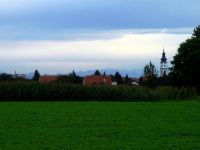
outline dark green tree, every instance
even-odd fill
[[[68,74],[64,75],[59,75],[58,78],[58,82],[64,83],[77,84],[82,84],[82,78],[75,73],[75,71],[72,71],[72,72],[67,75]]]
[[[77,76],[74,70],[71,72],[73,73],[69,73],[69,76],[76,77]]]
[[[118,84],[122,84],[123,82],[123,80],[121,74],[118,72],[116,72],[114,76],[114,78]]]
[[[173,66],[172,67],[171,69],[172,73],[172,77],[175,85],[180,86],[195,86],[199,91],[200,93],[200,65],[199,67],[200,61],[200,26],[199,26],[194,29],[194,31],[193,36],[181,44],[180,45],[178,49],[177,53],[174,57],[174,60],[171,62]]]
[[[172,85],[172,81],[171,72],[169,75],[163,74],[163,76],[160,76],[158,79],[158,85],[165,86],[171,86]]]
[[[11,75],[7,74],[3,73],[5,74],[1,74],[0,77],[0,81],[9,81],[14,80]]]
[[[39,81],[40,75],[39,71],[37,70],[35,70],[33,78],[34,81]]]
[[[148,78],[148,77],[155,76],[157,77],[157,71],[155,65],[151,63],[151,60],[149,64],[145,65],[144,70],[144,76]]]
[[[146,79],[147,80],[143,81],[143,85],[153,88],[157,86],[157,71],[155,65],[151,63],[151,60],[150,63],[146,65],[145,64],[144,71],[144,76]]]
[[[196,27],[193,32],[193,36],[191,37],[196,38],[200,38],[200,25]]]
[[[124,82],[127,84],[131,84],[131,80],[127,74],[126,74]]]
[[[139,84],[142,85],[143,85],[143,79],[142,75],[139,79]]]
[[[73,72],[69,74],[68,79],[68,83],[78,84],[82,84],[82,78],[77,75],[73,69]]]
[[[100,71],[98,70],[96,70],[94,74],[95,76],[100,75],[101,75]]]

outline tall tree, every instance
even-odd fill
[[[116,72],[114,76],[114,78],[117,82],[118,84],[122,84],[123,82],[123,80],[121,74],[118,72]]]
[[[142,85],[143,85],[143,79],[142,75],[139,79],[139,84]]]
[[[96,75],[101,75],[100,71],[98,70],[96,70],[94,74],[94,75],[98,76]]]
[[[200,38],[200,25],[196,27],[193,32],[193,36],[191,37],[196,38]]]
[[[155,65],[151,63],[151,60],[150,63],[146,65],[145,64],[144,71],[144,76],[146,79],[147,80],[143,81],[143,84],[149,87],[152,87],[153,88],[157,86],[157,71]]]
[[[124,83],[125,81],[126,84],[130,84],[131,82],[131,80],[127,74],[126,74]]]
[[[179,46],[177,53],[174,57],[174,60],[171,62],[173,66],[172,65],[171,71],[172,69],[172,77],[175,84],[175,85],[184,86],[195,86],[200,92],[200,65],[199,67],[200,61],[200,26],[197,26],[194,30],[193,36],[189,39],[188,39]]]
[[[39,71],[37,70],[35,70],[33,78],[34,81],[39,81],[40,75]]]
[[[151,63],[151,60],[149,64],[145,65],[144,70],[144,76],[148,78],[149,77],[153,76],[157,76],[157,71],[155,65]]]
[[[76,77],[77,76],[74,70],[70,73],[69,72],[69,76]]]

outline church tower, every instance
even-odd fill
[[[167,60],[165,51],[164,50],[163,48],[162,58],[161,59],[160,72],[160,76],[167,75],[168,75],[169,71]]]

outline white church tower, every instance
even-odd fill
[[[160,76],[167,75],[168,75],[169,71],[169,69],[167,61],[166,54],[163,48],[163,51],[161,61],[160,72]]]

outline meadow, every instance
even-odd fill
[[[63,149],[74,150],[79,149],[83,150],[106,149],[112,150],[131,149],[200,149],[200,102],[196,101],[167,101],[163,102],[0,102],[0,149]]]

